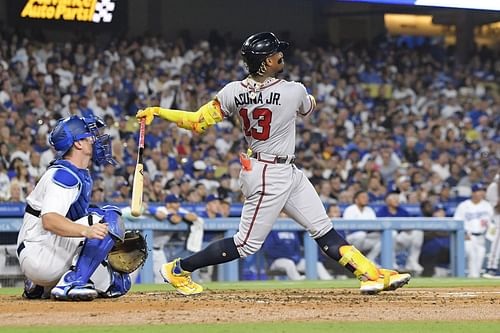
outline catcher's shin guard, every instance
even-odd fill
[[[92,275],[98,266],[106,257],[108,253],[113,246],[115,242],[108,234],[104,239],[100,240],[96,239],[86,239],[75,266],[66,273],[63,276],[51,292],[52,297],[59,300],[90,300],[97,297],[97,292],[89,281],[90,276]]]

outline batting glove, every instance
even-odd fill
[[[159,113],[159,107],[149,107],[143,110],[139,110],[136,115],[136,118],[139,119],[144,117],[146,118],[145,123],[146,125],[150,125],[151,124],[153,120],[155,115],[157,116]]]

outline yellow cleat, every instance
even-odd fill
[[[165,282],[169,283],[180,293],[184,295],[192,295],[201,293],[203,290],[202,286],[192,281],[191,273],[181,269],[179,263],[181,258],[178,258],[173,261],[163,264],[160,270],[160,274],[161,274]]]
[[[397,289],[408,283],[411,278],[411,274],[401,274],[396,271],[385,269],[378,269],[375,264],[366,258],[361,252],[351,245],[345,245],[340,248],[340,252],[342,256],[338,263],[344,266],[348,266],[354,269],[354,274],[361,282],[360,290],[362,294],[376,294],[382,291],[388,291]]]
[[[371,280],[361,281],[360,290],[362,294],[368,294],[370,295],[377,294],[382,291],[390,291],[395,290],[403,286],[408,283],[411,278],[411,275],[406,273],[399,273],[396,271],[384,269],[379,269],[380,277],[376,280]]]

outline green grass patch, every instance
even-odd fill
[[[320,281],[280,281],[276,280],[260,281],[222,282],[214,282],[203,284],[204,287],[209,290],[257,290],[280,289],[288,289],[295,288],[299,289],[338,288],[359,288],[359,282],[353,278],[346,280]],[[405,288],[462,288],[485,287],[491,287],[495,286],[500,288],[500,284],[498,280],[459,278],[413,278]],[[163,284],[137,284],[132,287],[132,292],[152,292],[170,290],[174,290],[169,285]],[[0,295],[21,295],[22,288],[0,288]]]
[[[116,326],[88,326],[84,327],[62,326],[18,327],[0,327],[2,332],[7,333],[50,333],[54,332],[63,333],[137,333],[141,332],[156,333],[164,332],[187,333],[230,333],[234,332],[243,333],[258,333],[262,332],[283,333],[302,333],[306,332],[317,333],[333,332],[338,333],[402,333],[425,333],[430,332],[437,333],[441,332],[452,333],[484,333],[497,332],[500,321],[486,322],[430,322],[409,321],[405,322],[359,322],[331,323],[327,322],[321,323],[288,322],[284,323],[255,323],[233,324],[183,324]]]

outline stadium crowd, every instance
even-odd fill
[[[317,112],[311,117],[300,121],[296,155],[299,167],[309,176],[325,203],[351,203],[354,194],[361,189],[367,190],[371,202],[382,202],[387,192],[399,191],[401,203],[440,202],[457,202],[470,195],[471,184],[481,181],[489,184],[498,167],[500,150],[500,99],[499,88],[500,60],[492,51],[482,50],[475,53],[466,66],[456,66],[444,46],[427,44],[409,46],[397,40],[386,39],[375,46],[336,46],[314,47],[307,50],[295,48],[286,57],[288,69],[284,76],[303,83],[318,100]],[[147,37],[135,40],[115,40],[103,47],[87,42],[60,43],[42,42],[3,33],[0,44],[0,201],[22,201],[54,156],[47,141],[47,132],[60,117],[71,115],[94,115],[103,118],[109,127],[107,131],[113,139],[113,153],[119,163],[119,168],[93,169],[96,182],[94,200],[120,203],[128,201],[137,151],[136,137],[137,125],[134,115],[138,109],[149,105],[194,110],[215,95],[218,89],[231,80],[244,77],[245,71],[236,46],[216,35],[208,41],[191,42],[188,38],[179,38],[172,43],[157,37]],[[207,195],[214,193],[231,202],[241,201],[237,179],[239,170],[237,154],[246,149],[239,125],[229,118],[200,137],[166,122],[156,122],[148,128],[146,139],[146,188],[152,202],[163,202],[167,194],[178,194],[183,202],[203,202]]]
[[[429,41],[417,46],[387,38],[372,45],[317,46],[307,49],[295,48],[285,56],[288,64],[284,78],[302,82],[318,100],[317,110],[310,118],[300,119],[296,145],[297,165],[306,172],[326,205],[353,203],[355,194],[365,192],[370,203],[383,203],[387,199],[399,203],[438,205],[444,203],[456,204],[470,196],[472,185],[481,182],[488,184],[500,169],[500,87],[497,79],[500,75],[500,57],[490,50],[478,50],[466,65],[455,65],[449,49]],[[246,72],[239,55],[239,40],[234,43],[215,34],[210,39],[193,42],[188,38],[178,38],[173,43],[158,37],[146,37],[133,40],[115,40],[104,46],[84,41],[60,43],[37,41],[1,31],[0,36],[0,202],[22,202],[55,155],[47,140],[48,132],[59,118],[71,115],[100,116],[108,125],[107,132],[112,138],[112,149],[119,166],[91,167],[95,184],[92,196],[94,202],[128,203],[137,153],[137,122],[134,116],[137,110],[149,106],[195,110],[215,95],[220,88],[230,81],[244,78]],[[163,121],[154,122],[146,131],[145,169],[146,202],[162,204],[174,194],[184,203],[204,204],[210,195],[215,195],[226,203],[242,202],[238,180],[240,168],[238,154],[246,149],[242,131],[234,119],[226,119],[200,136]]]

